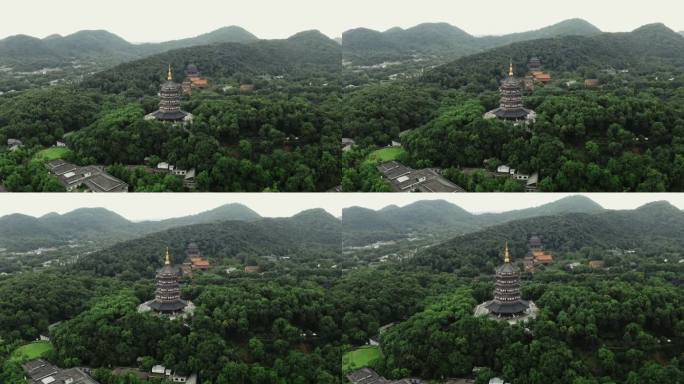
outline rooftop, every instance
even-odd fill
[[[391,186],[395,192],[426,192],[430,193],[437,192],[465,192],[465,190],[440,175],[438,170],[429,168],[416,170],[395,161],[391,161],[377,166],[378,171],[382,173],[384,178]]]
[[[25,371],[28,384],[65,384],[69,383],[74,384],[99,384],[93,379],[79,368],[61,369],[42,359],[37,360],[33,360],[23,364],[22,367]]]
[[[393,381],[386,379],[373,370],[369,368],[364,368],[350,373],[346,376],[350,383],[357,384],[422,384],[425,382],[416,378],[407,378]]]
[[[128,188],[128,184],[106,173],[102,167],[94,166],[93,165],[82,167],[60,160],[56,160],[46,163],[46,167],[51,174],[57,177],[60,183],[69,191],[84,185],[92,192],[127,192]]]

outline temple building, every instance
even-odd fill
[[[189,64],[186,69],[185,72],[186,77],[182,84],[182,89],[184,94],[191,95],[193,90],[198,89],[203,89],[208,88],[209,84],[207,79],[201,77],[200,72],[198,68],[195,64]]]
[[[534,260],[535,264],[540,264],[547,265],[553,263],[553,255],[546,251],[544,248],[542,241],[540,237],[536,235],[532,235],[528,243],[529,252],[532,256]]]
[[[195,308],[192,302],[181,299],[181,294],[179,282],[179,270],[172,265],[169,251],[167,247],[164,265],[161,269],[157,271],[156,280],[156,284],[155,299],[139,305],[139,312],[147,312],[151,311],[157,314],[167,315],[173,317],[179,316],[184,317],[193,313]]]
[[[518,266],[512,263],[508,243],[506,243],[504,254],[504,263],[496,269],[496,279],[493,300],[480,304],[475,311],[475,315],[480,316],[487,315],[496,319],[503,319],[513,323],[530,318],[536,317],[537,312],[537,308],[533,302],[529,302],[522,299],[520,272]]]
[[[192,270],[208,270],[210,266],[209,261],[203,258],[199,247],[196,243],[192,242],[187,245],[186,251],[186,258],[181,269],[184,276],[192,277]]]
[[[167,122],[178,122],[187,123],[192,121],[193,115],[181,110],[182,87],[173,81],[173,76],[171,66],[169,66],[167,81],[161,85],[159,109],[145,116],[145,120],[157,120]]]
[[[537,57],[531,57],[528,62],[528,70],[531,72],[538,72],[542,71],[542,65],[541,60]]]
[[[497,119],[505,121],[520,122],[533,122],[536,118],[536,113],[532,110],[524,108],[523,103],[523,97],[522,82],[514,77],[513,65],[511,61],[508,76],[503,82],[500,88],[501,97],[500,100],[500,107],[484,114],[484,119]]]

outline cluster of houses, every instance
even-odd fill
[[[538,188],[539,177],[538,173],[528,174],[520,173],[515,169],[507,165],[499,165],[497,169],[496,173],[501,176],[505,176],[509,177],[514,180],[524,183],[526,193],[527,192],[537,192]]]
[[[56,177],[68,193],[82,188],[83,189],[92,192],[128,192],[128,184],[107,173],[103,167],[91,165],[87,166],[78,166],[60,159],[46,162],[46,167],[50,174]]]
[[[410,378],[398,380],[389,380],[381,376],[373,370],[369,368],[364,368],[350,373],[346,376],[350,383],[355,384],[426,384],[426,382],[420,379],[414,378]]]
[[[383,178],[391,187],[396,192],[441,192],[446,193],[461,192],[465,192],[464,189],[448,180],[442,176],[439,169],[435,168],[427,168],[417,170],[406,166],[396,161],[391,161],[377,165],[377,170],[382,174]]]
[[[21,364],[25,374],[25,379],[28,384],[100,384],[89,375],[87,368],[77,368],[61,369],[42,359],[37,359]]]
[[[159,378],[164,379],[168,382],[172,383],[176,383],[197,384],[197,375],[193,374],[189,376],[181,375],[176,373],[172,370],[167,368],[162,365],[153,366],[149,375],[149,378]]]
[[[175,176],[183,178],[183,184],[186,188],[193,189],[196,187],[196,169],[191,169],[187,170],[179,168],[166,162],[159,162],[156,167],[157,171],[162,172],[166,172]]]
[[[347,374],[346,377],[350,383],[355,384],[427,384],[426,381],[416,378],[406,378],[398,380],[390,380],[383,377],[371,368],[363,368]],[[475,380],[471,378],[455,378],[451,379],[446,379],[442,384],[474,384]],[[496,377],[489,380],[488,384],[509,384],[500,378]],[[477,368],[473,370],[476,372]]]
[[[43,359],[37,359],[21,364],[25,374],[25,379],[28,384],[98,384],[100,383],[91,377],[89,368],[77,368],[62,369],[54,365]],[[133,372],[140,380],[161,379],[170,383],[177,383],[196,384],[198,379],[196,374],[184,375],[175,372],[161,365],[154,365],[148,373],[134,368],[116,368],[112,370],[113,374],[122,376]]]

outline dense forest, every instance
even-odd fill
[[[498,165],[505,164],[525,174],[539,173],[538,191],[678,191],[683,189],[684,157],[681,146],[684,135],[682,77],[684,37],[661,24],[647,25],[627,33],[600,33],[576,20],[531,33],[509,36],[497,43],[466,35],[462,38],[481,45],[474,53],[441,65],[429,52],[385,66],[367,68],[342,62],[349,49],[316,31],[305,31],[283,40],[224,42],[209,39],[210,45],[188,45],[115,66],[77,80],[0,95],[0,143],[19,138],[24,146],[18,155],[0,149],[0,176],[3,188],[12,191],[60,191],[41,168],[40,152],[62,140],[71,150],[60,156],[79,165],[98,164],[126,183],[133,192],[190,191],[177,176],[150,171],[161,161],[196,171],[195,188],[200,191],[325,191],[329,190],[383,192],[390,190],[368,158],[374,151],[400,141],[404,152],[394,159],[414,168],[440,168],[443,176],[471,192],[523,192],[524,186],[510,178],[492,176]],[[529,58],[538,56],[553,80],[525,91],[524,104],[538,113],[534,124],[516,125],[484,119],[483,114],[499,105],[499,84],[506,76],[506,63],[512,59],[517,77],[525,77]],[[195,63],[211,86],[183,98],[182,108],[195,116],[194,123],[181,127],[142,119],[158,107],[157,93],[170,63],[176,80],[182,81],[186,66]],[[406,43],[406,53],[423,46],[435,35],[453,42],[458,30],[442,25],[425,25],[411,29],[376,32],[393,44]],[[341,153],[340,138],[352,138],[356,144],[349,152]],[[367,54],[383,52],[368,41]],[[598,86],[584,86],[585,79],[597,79]]]
[[[59,191],[60,186],[42,180],[47,177],[41,169],[40,150],[64,141],[70,150],[63,158],[81,165],[95,164],[107,166],[110,173],[128,183],[132,192],[187,191],[179,177],[147,171],[162,161],[187,169],[196,169],[197,189],[201,191],[325,191],[339,184],[340,135],[338,109],[340,88],[338,82],[341,71],[341,46],[317,31],[306,31],[283,40],[212,44],[173,50],[120,65],[85,78],[82,82],[7,94],[0,98],[0,142],[6,143],[8,139],[21,139],[26,154],[20,157],[2,150],[0,174],[5,189],[12,191]],[[184,98],[183,108],[195,116],[193,125],[183,126],[146,121],[142,117],[158,108],[157,94],[168,64],[173,66],[178,83],[184,79],[183,71],[190,62],[197,65],[211,84],[211,88]],[[254,88],[248,92],[239,91],[244,84]]]
[[[202,383],[345,383],[342,356],[378,336],[383,354],[369,365],[388,378],[418,377],[439,380],[449,377],[472,377],[481,384],[498,375],[513,383],[676,383],[682,380],[684,357],[684,297],[681,286],[684,213],[666,203],[653,203],[632,211],[603,211],[585,201],[568,200],[537,209],[551,216],[531,217],[533,211],[513,211],[508,216],[522,218],[423,247],[413,258],[374,265],[341,250],[343,222],[320,211],[304,212],[292,218],[191,225],[124,242],[87,256],[74,263],[0,277],[0,357],[3,361],[0,377],[7,382],[23,377],[18,358],[8,358],[16,347],[49,331],[53,348],[44,356],[60,366],[89,366],[97,368],[92,374],[103,384],[139,383],[138,378],[113,376],[108,366],[125,366],[148,371],[153,364],[163,364],[183,374],[197,373]],[[523,275],[523,296],[540,306],[539,316],[521,326],[473,316],[473,306],[492,297],[494,267],[500,262],[502,244],[509,241],[514,259],[519,260],[525,253],[530,234],[541,235],[545,248],[554,254],[555,263]],[[195,240],[215,267],[182,280],[183,297],[196,305],[194,317],[180,322],[137,312],[137,305],[154,297],[154,272],[161,264],[164,246],[170,246],[175,263],[182,261],[185,245]],[[602,269],[583,267],[570,271],[564,267],[571,261],[586,265],[589,259],[605,261]],[[224,272],[230,266],[259,265],[262,273]],[[409,215],[413,206],[402,213],[397,206],[376,212],[375,217]],[[559,213],[571,206],[588,213]],[[380,248],[374,251],[378,256],[387,252]],[[433,205],[445,209],[443,201]],[[482,220],[496,221],[486,215]]]
[[[522,187],[503,178],[485,177],[499,165],[506,164],[524,173],[540,173],[539,189],[543,191],[678,191],[684,188],[681,184],[684,160],[681,146],[684,118],[682,100],[684,37],[656,23],[628,33],[558,37],[517,43],[462,58],[425,72],[419,78],[392,81],[362,80],[360,75],[355,76],[362,85],[345,93],[345,119],[342,125],[342,136],[355,139],[358,147],[355,152],[363,154],[366,148],[380,148],[400,139],[406,153],[397,160],[414,167],[440,167],[445,176],[470,191],[520,191]],[[512,58],[517,77],[525,76],[528,59],[537,55],[554,80],[547,84],[537,84],[533,91],[525,92],[525,106],[538,112],[536,122],[528,125],[515,125],[482,118],[485,112],[499,106],[498,85],[506,77],[506,63]],[[345,190],[374,191],[379,174],[373,170],[364,156],[343,156],[343,177]],[[584,86],[584,79],[598,79],[600,86],[593,88]]]

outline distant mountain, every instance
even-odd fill
[[[185,67],[191,63],[196,64],[205,76],[214,77],[229,77],[237,73],[248,75],[280,75],[287,74],[291,77],[301,76],[310,79],[314,73],[335,78],[341,69],[341,57],[342,51],[340,45],[318,31],[305,31],[283,40],[262,40],[247,44],[227,43],[200,46],[173,50],[139,60],[129,62],[99,73],[86,80],[83,85],[89,88],[96,88],[110,93],[133,92],[146,93],[153,92],[165,78],[167,68],[170,63],[175,71],[176,78],[182,78]]]
[[[684,31],[679,31],[678,33],[683,36],[684,36]]]
[[[423,251],[410,262],[415,265],[426,266],[437,270],[450,272],[468,265],[483,272],[491,272],[491,268],[500,262],[501,250],[505,242],[509,242],[514,259],[521,259],[527,252],[527,243],[531,235],[540,236],[546,249],[557,252],[578,251],[586,246],[606,250],[615,248],[626,249],[638,249],[642,257],[654,257],[663,258],[663,251],[676,252],[684,248],[684,238],[680,235],[684,229],[684,212],[666,202],[656,202],[634,210],[606,211],[592,214],[578,213],[523,219],[489,227],[477,232],[457,237]]]
[[[597,203],[585,196],[579,195],[571,196],[546,204],[536,207],[521,210],[517,210],[500,213],[490,213],[478,215],[478,221],[483,224],[496,224],[504,222],[529,218],[533,217],[550,216],[571,213],[595,213],[603,211],[605,209]]]
[[[42,41],[61,56],[70,59],[75,58],[83,60],[95,60],[106,58],[109,60],[127,60],[139,56],[139,51],[137,47],[118,36],[109,32],[102,30],[85,30],[63,37],[53,37]]]
[[[66,59],[57,52],[45,41],[32,37],[24,35],[17,35],[8,37],[0,41],[0,66],[8,66],[26,70],[31,69],[36,69],[61,63],[65,63]],[[30,61],[30,65],[25,64]]]
[[[441,83],[444,87],[455,88],[475,84],[489,84],[493,91],[499,82],[493,80],[494,73],[499,81],[506,76],[507,64],[512,57],[517,76],[522,75],[527,69],[527,62],[531,56],[540,57],[545,69],[553,71],[598,71],[608,68],[635,70],[659,68],[666,70],[684,66],[684,37],[661,24],[650,24],[627,33],[603,33],[591,36],[567,36],[516,43],[455,60],[429,72],[423,77],[424,81]]]
[[[3,233],[0,237],[0,248],[4,248],[12,250],[29,250],[47,246],[62,245],[66,243],[66,239],[54,228],[52,228],[45,223],[33,217],[19,214],[14,214],[0,218],[0,233]],[[48,241],[44,240],[47,238],[51,239]]]
[[[106,65],[112,65],[144,57],[174,49],[196,46],[230,42],[241,43],[247,43],[257,41],[257,37],[240,27],[231,26],[222,28],[212,32],[191,38],[160,43],[133,44],[114,34],[101,30],[84,30],[64,37],[54,34],[42,39],[22,35],[12,36],[0,41],[0,64],[23,70],[32,70],[41,68],[67,65],[74,60],[87,61],[93,61]]]
[[[599,34],[600,30],[586,21],[579,19],[570,19],[538,30],[501,36],[495,36],[475,37],[456,27],[445,23],[425,23],[405,30],[397,27],[381,32],[363,28],[346,31],[343,35],[343,43],[344,57],[358,64],[371,64],[383,61],[400,60],[405,60],[416,54],[425,55],[431,55],[444,58],[455,58],[464,56],[516,42],[552,37],[574,35],[589,36]]]
[[[261,219],[260,215],[246,206],[241,204],[228,204],[211,210],[194,215],[157,221],[147,221],[139,223],[138,226],[144,228],[147,232],[164,230],[175,227],[232,220],[241,221],[251,221]]]
[[[236,204],[230,204],[205,212],[190,216],[159,221],[150,221],[135,223],[128,220],[113,212],[100,208],[88,208],[80,209],[61,215],[53,213],[38,218],[22,215],[11,215],[0,218],[0,248],[4,248],[14,251],[26,251],[44,247],[49,247],[65,245],[71,240],[94,240],[107,243],[122,241],[171,228],[206,223],[210,223],[233,220],[238,221],[251,221],[262,219],[258,214],[244,205]]]
[[[65,245],[71,240],[97,240],[105,242],[112,240],[116,241],[136,236],[138,231],[133,223],[110,211],[98,208],[94,209],[86,208],[76,210],[63,215],[51,214],[38,218],[22,215],[11,215],[0,218],[0,242],[0,248],[5,248],[14,251],[26,251],[41,248]]]
[[[480,42],[487,48],[506,45],[511,43],[525,41],[563,36],[591,36],[600,34],[602,31],[592,24],[582,19],[569,19],[553,25],[536,30],[519,33],[515,33],[501,36],[490,36],[482,37]]]
[[[239,43],[251,43],[260,39],[240,26],[227,26],[214,31],[191,38],[176,40],[155,44],[148,43],[140,45],[140,49],[147,54],[154,54],[176,49],[203,45],[207,45],[230,42]]]
[[[601,206],[585,196],[571,196],[551,203],[527,209],[498,213],[490,213],[478,215],[472,214],[453,204],[442,200],[429,200],[421,201],[402,207],[390,206],[378,211],[357,207],[348,208],[343,211],[344,242],[346,246],[355,246],[364,245],[378,241],[385,241],[405,238],[411,235],[425,236],[429,235],[450,236],[477,231],[486,227],[516,220],[535,217],[552,216],[569,213],[596,213],[604,210]]]

